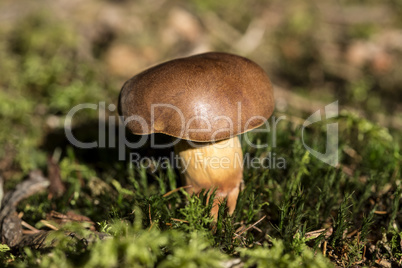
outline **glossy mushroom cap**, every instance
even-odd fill
[[[208,142],[222,140],[243,133],[260,126],[271,116],[274,108],[273,90],[269,79],[264,70],[255,63],[243,57],[225,53],[212,52],[169,61],[148,69],[128,80],[124,85],[121,91],[119,101],[119,113],[126,118],[133,116],[126,126],[135,134],[142,134],[163,133],[175,137],[200,142]]]

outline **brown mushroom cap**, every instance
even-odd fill
[[[271,116],[274,108],[273,90],[269,79],[264,70],[255,63],[243,57],[225,53],[212,52],[169,61],[150,68],[131,78],[124,84],[120,94],[119,103],[119,113],[128,120],[127,127],[135,134],[163,133],[175,137],[200,142],[206,142],[222,140],[243,133],[260,126]],[[126,118],[133,116],[130,120]]]

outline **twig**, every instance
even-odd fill
[[[368,247],[364,246],[363,251],[362,260],[364,261],[366,253],[366,248]]]
[[[252,226],[252,228],[256,230],[261,233],[262,233],[262,230],[255,226]]]
[[[43,220],[39,221],[49,228],[53,230],[57,230],[55,231],[59,230],[59,228],[53,225],[49,222],[45,220]]]
[[[313,231],[312,231],[305,234],[305,237],[308,238],[312,238],[312,239],[316,238],[322,234],[322,233],[326,231],[326,229],[321,229]]]
[[[233,240],[237,238],[238,238],[244,247],[246,247],[246,245],[243,240],[244,238],[245,240],[245,238],[235,233],[233,234],[236,236]]]
[[[151,207],[149,203],[149,216],[151,227],[153,223],[152,222],[151,211]]]
[[[153,229],[154,223],[155,222],[151,223],[150,228],[149,226],[148,232],[151,231],[152,227]]]
[[[252,225],[247,228],[239,233],[238,235],[241,236],[242,234],[250,229],[259,223],[264,219],[266,218],[266,215],[264,216]]]
[[[188,221],[179,219],[171,218],[171,220],[180,222],[189,223]]]
[[[383,215],[387,214],[387,211],[374,211],[374,214]]]
[[[357,232],[358,234],[358,230],[355,230],[353,231],[348,234],[347,235],[348,239],[349,238],[353,237]]]
[[[35,234],[39,232],[39,229],[38,232],[30,230],[22,230],[22,234],[25,235],[31,235]]]
[[[36,233],[40,231],[26,222],[25,221],[21,221],[22,226],[23,226],[28,229],[31,230],[31,231]]]
[[[166,197],[182,189],[185,189],[193,187],[192,185],[186,185],[188,186],[183,186],[170,191],[169,192],[164,194],[162,197]]]

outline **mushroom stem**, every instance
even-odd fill
[[[187,186],[188,185],[194,186],[186,190],[191,194],[194,193],[198,194],[202,189],[211,190],[217,189],[213,206],[211,213],[216,221],[219,208],[219,204],[227,197],[228,214],[232,214],[235,209],[238,195],[243,178],[243,155],[239,138],[236,136],[229,139],[216,142],[204,143],[200,143],[190,142],[186,140],[181,140],[175,147],[175,152],[179,155],[180,163],[180,169]]]

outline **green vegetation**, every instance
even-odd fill
[[[41,222],[52,210],[64,213],[72,210],[91,219],[97,231],[109,234],[110,238],[100,241],[86,241],[91,232],[85,224],[66,224],[48,238],[49,248],[45,250],[25,249],[14,250],[0,244],[0,266],[17,267],[222,267],[223,263],[235,260],[244,263],[245,267],[321,267],[365,265],[372,266],[381,259],[398,266],[402,258],[402,184],[401,129],[381,126],[374,121],[377,112],[390,117],[400,98],[398,78],[392,79],[393,74],[377,76],[366,66],[362,67],[366,74],[352,79],[337,76],[327,64],[314,34],[319,17],[310,15],[311,3],[289,10],[289,16],[271,36],[275,37],[271,49],[277,49],[272,80],[286,80],[292,89],[308,96],[307,88],[323,87],[323,98],[332,99],[338,97],[335,87],[346,94],[339,98],[342,105],[363,109],[368,119],[344,109],[333,122],[339,122],[339,165],[333,168],[306,152],[301,139],[301,125],[289,114],[277,125],[276,146],[272,144],[273,133],[244,133],[255,144],[271,144],[268,148],[253,149],[242,139],[243,150],[251,158],[286,160],[286,168],[246,168],[244,172],[245,186],[239,197],[237,208],[232,216],[226,215],[224,205],[220,208],[218,220],[215,224],[209,214],[212,205],[205,192],[198,196],[189,196],[183,189],[176,191],[181,185],[176,172],[171,167],[151,172],[144,167],[131,167],[127,161],[118,161],[116,150],[104,148],[86,150],[72,147],[65,138],[63,126],[66,115],[71,108],[80,103],[97,103],[116,104],[121,78],[117,75],[109,75],[103,57],[109,45],[96,40],[84,40],[77,28],[58,20],[50,13],[34,13],[22,18],[11,27],[0,27],[0,124],[0,175],[6,179],[5,189],[10,190],[33,169],[40,169],[47,173],[49,156],[57,163],[66,191],[61,197],[49,200],[48,193],[37,194],[20,203],[18,211],[24,212],[23,220],[39,229],[48,230]],[[244,32],[254,16],[263,11],[241,7],[238,0],[228,8],[214,1],[190,1],[188,8],[202,14],[218,10],[240,32]],[[74,134],[83,141],[98,140],[98,114],[96,110],[86,109],[74,118]],[[310,147],[324,149],[327,125],[316,124],[305,130],[305,141]],[[372,25],[362,24],[350,29],[344,38],[368,40],[379,29]],[[249,54],[258,61],[258,54],[265,56],[258,62],[269,69],[264,42],[260,48]],[[214,47],[230,50],[221,40],[212,40]],[[318,68],[324,69],[321,78],[311,74]],[[308,118],[305,110],[296,112],[298,117]],[[74,232],[76,237],[65,236],[65,231]],[[263,6],[263,2],[255,0],[257,8]],[[116,40],[125,39],[117,33]],[[325,88],[323,80],[332,85]],[[323,229],[315,235],[311,232]],[[167,53],[165,47],[160,54]],[[86,43],[91,49],[85,50]]]

